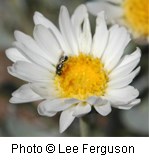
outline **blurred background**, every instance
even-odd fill
[[[22,85],[24,82],[12,76],[7,73],[7,66],[10,66],[12,63],[6,58],[5,53],[5,49],[9,48],[14,40],[13,34],[14,30],[19,30],[31,35],[34,27],[33,20],[33,15],[35,11],[39,11],[57,25],[58,25],[58,21],[59,10],[61,5],[65,5],[69,9],[70,15],[78,5],[87,2],[87,0],[0,0],[0,136],[67,136],[79,136],[79,120],[77,117],[75,120],[67,130],[63,134],[59,134],[59,114],[51,118],[39,116],[37,112],[37,108],[38,102],[22,104],[10,104],[9,101],[12,92]],[[125,53],[134,51],[136,46],[140,47],[142,51],[142,56],[140,64],[141,66],[141,70],[140,74],[136,77],[132,85],[139,89],[140,93],[141,102],[139,105],[128,111],[114,109],[109,115],[105,117],[101,116],[94,111],[89,114],[85,118],[89,123],[89,136],[132,136],[136,137],[143,136],[149,136],[149,124],[148,83],[148,55],[149,57],[148,49],[148,45],[138,45],[132,41],[128,46]],[[95,17],[91,16],[90,17],[92,29],[96,28],[95,27]]]

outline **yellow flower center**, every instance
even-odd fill
[[[103,65],[100,60],[99,58],[96,58],[90,55],[86,55],[81,53],[77,56],[70,56],[67,61],[65,61],[61,71],[61,74],[55,76],[55,82],[56,86],[59,91],[60,95],[60,97],[71,98],[76,98],[82,100],[84,100],[91,96],[100,96],[104,95],[105,92],[107,87],[108,77],[107,73],[104,69]]]
[[[149,8],[148,9],[149,5],[149,1],[147,0],[124,0],[123,6],[124,10],[124,18],[126,22],[135,33],[140,35],[147,36],[149,35],[149,10],[148,12]]]

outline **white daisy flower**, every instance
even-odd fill
[[[108,115],[111,111],[111,106],[121,109],[129,109],[140,102],[140,99],[136,99],[139,94],[138,90],[129,85],[140,70],[140,67],[135,68],[139,62],[141,54],[139,48],[131,54],[123,56],[124,49],[130,41],[130,37],[126,29],[117,25],[113,26],[108,30],[104,17],[104,13],[102,12],[98,14],[96,22],[96,28],[94,36],[91,35],[90,24],[86,7],[84,5],[80,5],[74,12],[71,18],[70,17],[66,7],[62,6],[60,10],[59,21],[60,30],[56,28],[56,26],[41,14],[39,12],[35,12],[34,18],[35,26],[33,34],[33,38],[21,32],[17,31],[14,33],[16,41],[14,44],[14,48],[6,49],[6,54],[9,59],[15,63],[7,69],[10,74],[27,82],[12,94],[11,103],[23,103],[41,100],[45,100],[39,104],[38,109],[39,114],[46,116],[52,117],[58,112],[62,111],[60,118],[60,131],[61,133],[65,131],[73,121],[75,117],[79,117],[91,112],[92,106],[100,114],[104,116]]]
[[[92,14],[97,15],[97,13],[103,10],[104,10],[107,16],[107,21],[108,19],[109,23],[114,23],[116,22],[127,27],[129,31],[133,34],[134,40],[135,38],[137,42],[141,44],[147,44],[145,43],[149,42],[149,13],[148,15],[149,1],[147,0],[103,0],[97,0],[99,1],[89,2],[88,1],[87,6],[89,10]]]

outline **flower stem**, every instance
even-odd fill
[[[80,136],[83,137],[87,137],[89,134],[89,128],[87,123],[85,119],[81,117],[80,120]]]

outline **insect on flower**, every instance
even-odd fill
[[[58,63],[56,67],[56,74],[61,75],[63,66],[65,61],[68,60],[68,56],[61,55],[61,56]]]

